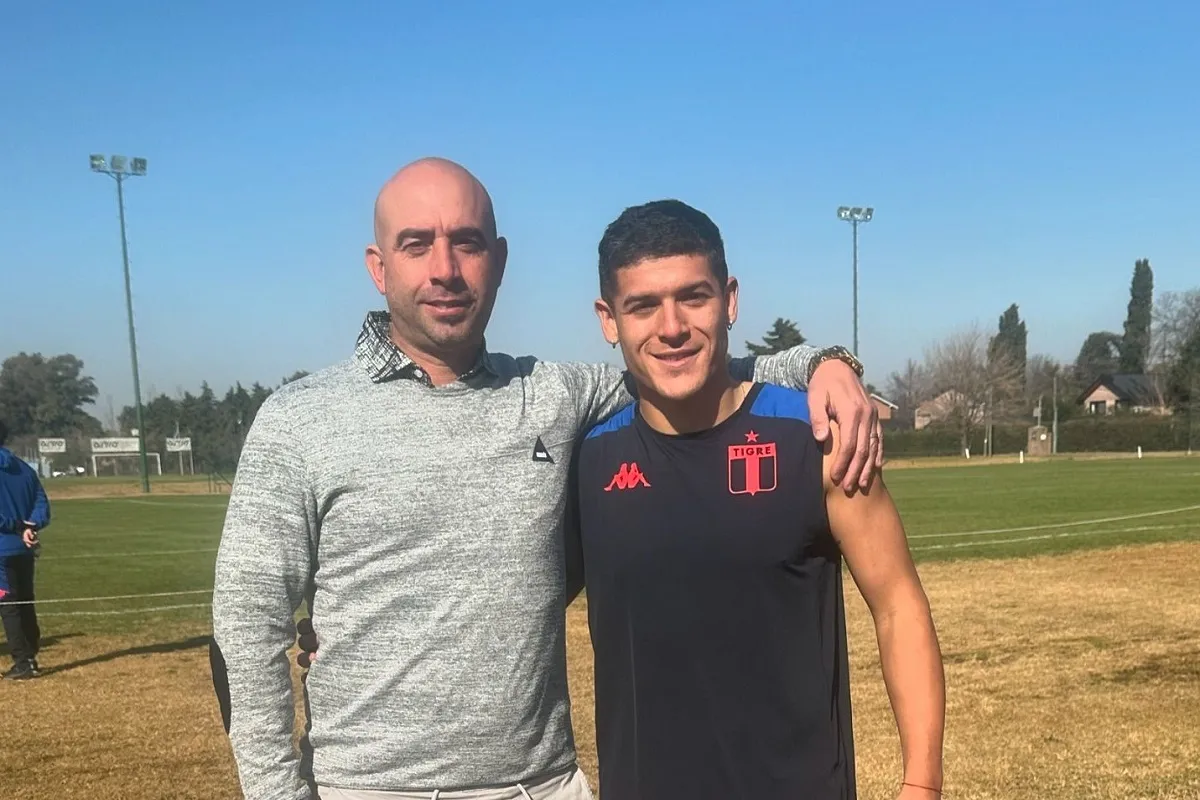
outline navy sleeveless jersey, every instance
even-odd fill
[[[718,799],[845,800],[856,796],[840,552],[829,530],[824,501],[821,449],[809,426],[807,394],[761,383],[753,387],[738,411],[714,429],[671,437],[652,430],[631,406],[590,431],[580,446],[577,461],[577,515],[595,660],[595,696],[601,791],[605,800]]]

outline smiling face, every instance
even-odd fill
[[[462,167],[437,159],[427,159],[406,167],[385,186],[377,199],[375,214],[375,241],[366,251],[366,265],[377,290],[385,296],[391,316],[393,338],[410,357],[427,356],[446,364],[468,364],[481,346],[506,263],[507,251],[505,240],[497,235],[491,201],[481,184]]]
[[[726,378],[726,355],[728,351],[728,327],[737,315],[737,285],[734,279],[721,280],[714,271],[707,256],[691,254],[648,259],[615,270],[609,298],[597,301],[596,308],[606,340],[620,344],[626,365],[642,396],[676,403],[698,395],[715,382],[724,389]]]

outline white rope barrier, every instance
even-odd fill
[[[1016,527],[913,535],[908,536],[908,540],[918,540],[936,538],[963,537],[1047,530],[1059,528],[1099,525],[1183,513],[1200,510],[1200,505],[1190,505],[1177,508],[1118,516]]]
[[[137,594],[117,595],[109,596],[66,598],[59,598],[46,600],[18,601],[6,602],[5,605],[38,605],[64,603],[98,602],[116,600],[169,597],[176,596],[203,594],[212,594],[213,589]]]
[[[52,612],[47,612],[38,616],[97,616],[120,615],[161,612],[179,609],[202,608],[210,607],[212,603],[200,603],[196,604],[184,604],[135,609],[96,611]]]

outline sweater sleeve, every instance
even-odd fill
[[[316,524],[316,505],[307,482],[304,455],[279,394],[264,404],[249,431],[238,466],[217,558],[213,606],[214,642],[224,664],[229,697],[229,735],[245,797],[257,800],[308,800],[313,796],[292,743],[295,715],[288,649],[295,641],[294,614],[303,601],[311,580]]]
[[[565,362],[554,365],[560,370],[567,392],[574,404],[574,409],[579,421],[579,432],[583,432],[632,402],[635,398],[627,386],[624,370],[605,363],[592,364],[575,362]]]
[[[750,356],[734,359],[730,363],[730,372],[735,379],[768,383],[799,390],[807,390],[816,359],[821,350],[810,345],[800,344],[786,350],[766,356]]]

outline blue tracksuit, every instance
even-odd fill
[[[22,534],[28,521],[39,530],[50,524],[50,507],[44,490],[36,474],[31,467],[6,448],[0,447],[0,597],[7,593],[8,589],[3,562],[7,557],[30,554],[22,539]]]

